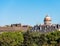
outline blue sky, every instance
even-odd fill
[[[59,23],[60,25],[60,0],[0,0],[0,26],[5,25],[13,24],[17,23],[28,24],[29,25],[42,24],[43,22],[44,17],[48,14],[52,19],[52,23]]]

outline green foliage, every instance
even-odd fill
[[[0,33],[0,46],[59,46],[60,44],[60,32],[58,31],[46,33],[41,34],[43,33],[39,32],[32,32],[26,31],[28,32],[6,32]]]
[[[23,42],[24,46],[33,46],[34,43],[34,46],[59,46],[60,44],[60,32],[58,31],[54,31],[56,32],[51,32],[43,34],[39,32],[26,32],[24,35],[24,44]]]
[[[22,44],[20,43],[22,43],[24,39],[23,38],[23,34],[20,32],[5,32],[1,34],[0,35],[0,46],[17,46]]]

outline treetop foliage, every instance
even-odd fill
[[[47,33],[36,32],[32,32],[26,31],[28,32],[6,32],[0,33],[0,46],[59,46],[60,44],[60,31],[51,32]]]

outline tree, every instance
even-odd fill
[[[3,32],[5,33],[0,34],[0,46],[20,46],[23,42],[24,38],[23,40],[23,34],[20,32]]]

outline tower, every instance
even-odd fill
[[[46,17],[44,19],[44,24],[47,25],[51,25],[51,16],[50,18],[47,14]]]

